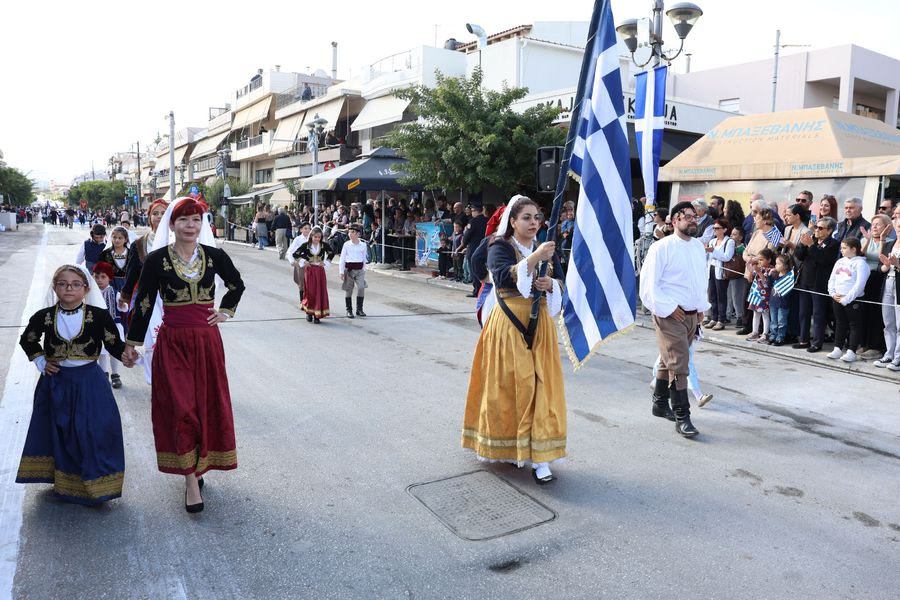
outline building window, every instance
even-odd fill
[[[876,108],[859,103],[856,103],[854,113],[857,115],[878,120],[884,120],[884,111]]]
[[[725,111],[739,113],[740,111],[740,98],[730,98],[718,100],[719,109]]]
[[[839,97],[835,96],[832,101],[832,109],[837,110],[839,110],[840,105],[839,102]]]
[[[255,171],[254,183],[257,184],[271,183],[273,179],[273,168],[267,169],[261,169]]]

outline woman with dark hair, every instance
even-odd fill
[[[741,204],[734,200],[727,200],[725,208],[725,213],[724,217],[728,223],[731,229],[738,228],[742,228],[744,223],[745,217]]]
[[[714,237],[708,244],[706,249],[708,258],[709,270],[709,277],[708,296],[711,307],[709,316],[702,324],[716,331],[724,329],[725,325],[728,296],[727,291],[729,282],[724,269],[724,263],[731,260],[734,256],[735,249],[734,242],[729,236],[730,232],[729,224],[723,217],[714,221],[712,226]]]
[[[808,226],[810,215],[809,211],[801,204],[796,203],[786,207],[785,218],[786,227],[780,248],[791,257],[795,273],[799,271],[801,262],[796,255],[796,250],[800,242],[801,237],[807,234],[811,236],[813,232]],[[787,340],[793,342],[799,339],[800,329],[800,294],[791,292],[784,301],[788,304]]]
[[[185,476],[185,509],[192,514],[203,510],[202,475],[209,469],[228,470],[237,468],[235,435],[223,346],[217,325],[232,317],[244,290],[244,284],[229,256],[216,246],[205,218],[206,204],[184,196],[176,200],[166,210],[141,273],[131,326],[125,343],[141,347],[152,321],[161,311],[162,321],[153,351],[152,370],[151,413],[159,471]],[[216,276],[222,279],[228,291],[215,309]]]
[[[523,466],[530,463],[535,481],[542,485],[554,480],[549,464],[566,456],[566,415],[565,396],[556,327],[552,318],[560,311],[562,299],[562,272],[554,242],[536,243],[535,238],[541,222],[541,213],[535,202],[525,196],[514,196],[509,202],[488,249],[487,266],[494,283],[497,303],[488,316],[474,353],[465,411],[461,445],[476,452],[478,460],[507,462]],[[536,330],[529,330],[532,288],[547,293],[540,303]],[[546,276],[538,277],[538,265],[545,261],[552,262]]]
[[[323,240],[323,232],[319,227],[315,227],[310,231],[308,241],[302,244],[292,256],[299,261],[299,265],[304,271],[304,293],[301,305],[302,310],[306,313],[308,322],[319,324],[321,319],[327,317],[330,313],[325,268],[329,265],[335,254],[331,246]]]
[[[829,217],[839,221],[837,202],[835,197],[833,195],[825,194],[819,202],[819,211],[818,218]]]
[[[117,293],[124,291],[127,273],[126,267],[129,254],[129,237],[128,232],[124,227],[116,226],[110,236],[110,245],[102,251],[98,262],[108,263],[112,268],[113,277],[110,284]],[[123,325],[123,330],[127,335],[127,321],[121,309],[117,309],[117,320]]]

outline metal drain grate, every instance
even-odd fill
[[[554,511],[489,471],[479,470],[434,481],[410,485],[406,490],[418,500],[457,536],[470,541],[488,540],[522,531],[553,520],[558,516]]]

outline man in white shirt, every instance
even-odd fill
[[[698,230],[696,213],[690,201],[675,204],[670,213],[674,234],[651,245],[640,272],[640,297],[643,305],[652,312],[661,359],[653,396],[652,415],[676,421],[676,432],[686,437],[695,437],[699,432],[691,423],[688,395],[689,349],[695,338],[704,312],[711,307],[706,294],[708,274],[705,247],[696,237]]]
[[[365,265],[368,261],[368,245],[359,239],[362,228],[359,224],[354,223],[349,226],[349,234],[350,238],[342,247],[339,263],[339,272],[342,282],[342,288],[345,292],[345,298],[347,317],[351,319],[354,318],[352,299],[353,287],[357,286],[356,316],[364,317],[368,315],[363,311],[364,295],[367,284],[365,278]]]

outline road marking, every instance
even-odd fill
[[[2,397],[0,397],[0,467],[0,600],[11,599],[16,568],[25,489],[23,485],[14,482],[30,417],[34,391],[39,373],[17,347],[12,354]],[[45,227],[38,247],[33,277],[20,323],[25,323],[33,313],[43,307],[47,291],[46,258],[45,253],[49,230]]]

